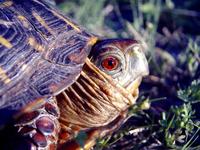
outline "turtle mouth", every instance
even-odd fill
[[[137,98],[138,94],[138,87],[141,80],[135,80],[136,86],[131,91],[126,89],[114,81],[114,79],[100,70],[87,58],[85,65],[83,66],[83,70],[77,80],[72,85],[62,92],[56,97],[61,113],[60,121],[62,125],[72,124],[81,126],[86,128],[103,126],[113,121],[121,112],[126,110],[129,106],[134,104]]]

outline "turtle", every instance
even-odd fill
[[[1,149],[30,149],[49,150],[58,149],[62,150],[69,149],[91,149],[95,144],[96,139],[104,136],[118,129],[122,123],[126,120],[128,108],[133,105],[138,97],[139,90],[138,89],[143,77],[149,74],[148,64],[144,52],[140,43],[132,38],[128,39],[114,38],[105,38],[92,33],[78,24],[60,11],[51,1],[45,0],[4,0],[0,2],[0,135],[4,135],[1,141]],[[84,135],[81,142],[77,139],[80,135]]]

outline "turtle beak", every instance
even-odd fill
[[[129,64],[132,70],[133,70],[132,72],[133,78],[137,78],[139,76],[147,76],[149,74],[149,70],[148,63],[143,51],[142,50],[140,44],[134,44],[134,46],[130,48],[131,49],[127,51],[130,58],[129,61],[130,63]]]
[[[135,80],[130,84],[126,87],[126,90],[130,93],[131,93],[133,97],[137,97],[139,93],[139,90],[138,89],[141,83],[142,79],[140,76],[139,78],[138,78]]]
[[[131,79],[129,83],[126,88],[133,96],[137,96],[138,94],[138,88],[141,82],[143,77],[148,75],[149,74],[149,70],[148,63],[143,51],[142,50],[140,44],[135,43],[133,46],[129,47],[126,52],[128,59],[127,58],[128,62],[127,62],[130,72]]]

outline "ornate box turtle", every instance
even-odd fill
[[[146,59],[139,44],[134,40],[130,39],[103,39],[89,32],[76,24],[63,14],[46,0],[4,0],[0,2],[0,126],[2,138],[0,144],[0,149],[13,149],[17,150],[32,149],[50,150],[57,149],[90,149],[95,143],[95,139],[103,136],[119,127],[126,117],[128,107],[134,104],[138,95],[138,90],[142,77],[148,74],[148,67]],[[75,139],[81,130],[87,134],[81,146]]]

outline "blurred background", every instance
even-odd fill
[[[132,149],[146,150],[157,149],[196,150],[200,150],[200,109],[200,32],[200,0],[56,0],[56,5],[64,12],[85,28],[101,37],[106,37],[113,38],[117,37],[137,39],[141,43],[149,62],[150,70],[150,75],[144,79],[140,89],[140,97],[137,104],[130,109],[129,118],[125,124],[117,132],[102,139],[98,140],[95,150],[134,150]]]

